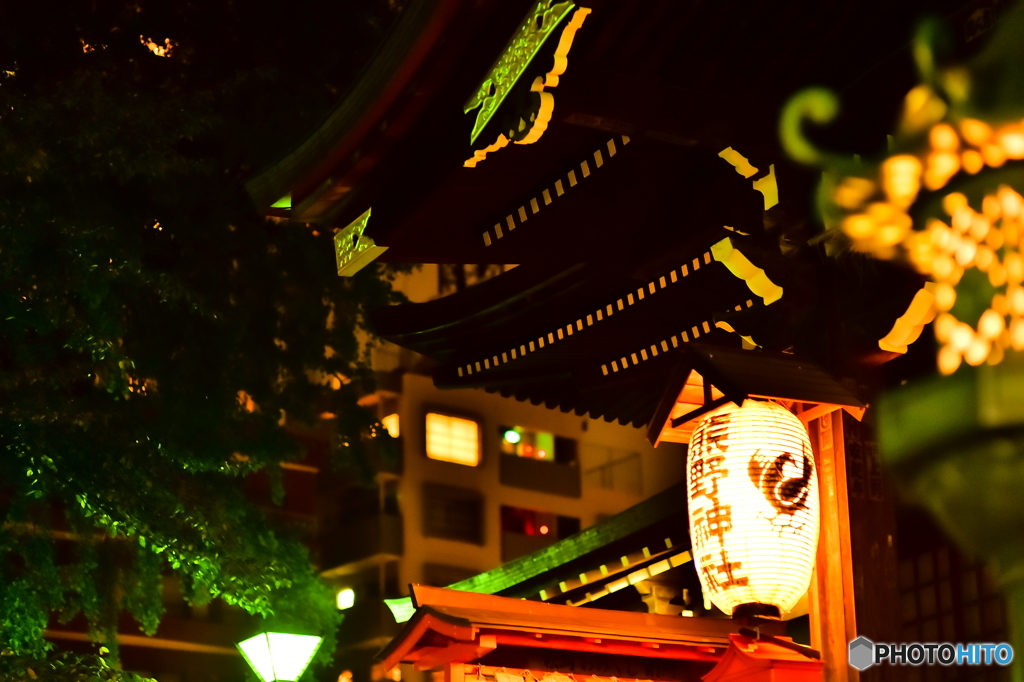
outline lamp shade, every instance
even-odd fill
[[[293,682],[301,677],[321,644],[323,638],[317,636],[264,632],[241,642],[237,645],[244,658],[262,682]]]
[[[809,587],[815,560],[819,528],[819,506],[818,487],[812,451],[805,427],[790,411],[775,403],[747,400],[740,406],[730,403],[706,414],[696,426],[689,444],[687,476],[688,508],[693,555],[703,592],[724,614],[779,617],[793,608]]]

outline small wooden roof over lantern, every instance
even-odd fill
[[[767,637],[755,639],[753,632],[730,635],[730,646],[717,667],[701,679],[705,682],[775,682],[783,680],[787,682],[818,682],[823,679],[824,665],[817,652],[796,644],[784,638]]]
[[[387,671],[402,663],[411,663],[421,670],[465,664],[496,667],[500,670],[529,669],[540,680],[542,672],[601,673],[587,668],[597,665],[591,654],[611,654],[629,657],[641,669],[643,660],[659,660],[658,667],[678,671],[668,677],[649,671],[640,678],[697,679],[693,674],[707,673],[719,663],[730,644],[729,636],[742,626],[732,619],[710,619],[577,607],[416,585],[411,587],[417,612],[402,630],[377,656]],[[557,652],[574,652],[574,656],[564,656],[574,670],[551,671],[540,661]],[[781,635],[783,624],[765,623],[761,629]],[[475,671],[478,680],[484,671]]]
[[[741,621],[719,618],[694,618],[582,608],[415,585],[411,593],[417,610],[402,632],[377,655],[387,671],[404,661],[421,670],[444,667],[449,682],[511,682],[533,680],[590,682],[684,680],[778,679],[771,677],[737,677],[738,672],[817,672],[818,677],[784,678],[821,680],[819,653],[781,636],[783,623],[762,622],[757,633],[744,629]]]
[[[688,443],[699,417],[731,401],[739,405],[747,398],[773,399],[791,408],[805,424],[816,418],[842,408],[860,421],[867,406],[822,368],[812,363],[784,353],[772,353],[698,344],[688,344],[684,351],[684,361],[678,364],[668,383],[648,428],[648,440],[656,446],[661,442]]]

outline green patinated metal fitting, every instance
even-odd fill
[[[363,214],[335,235],[334,244],[339,276],[352,276],[383,253],[388,247],[377,246],[372,239],[363,235],[371,214],[371,209],[367,209]]]
[[[476,108],[480,107],[471,135],[471,144],[474,143],[533,59],[561,21],[576,5],[572,1],[552,4],[552,0],[541,0],[526,17],[482,82],[475,93],[465,105],[464,112],[468,113]]]
[[[506,591],[524,582],[561,566],[639,531],[667,517],[686,510],[685,485],[676,485],[600,523],[534,553],[510,562],[492,570],[450,585],[449,589],[485,594],[496,594],[502,592],[511,597]],[[416,611],[410,597],[384,600],[398,623],[407,622]]]

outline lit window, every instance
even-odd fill
[[[346,610],[353,607],[355,602],[355,593],[353,589],[349,588],[346,588],[341,590],[337,593],[336,600],[337,609],[342,610]]]
[[[503,533],[513,533],[530,536],[548,536],[553,540],[562,539],[580,531],[580,522],[578,518],[560,516],[550,512],[544,512],[501,505],[501,524]]]
[[[427,413],[426,418],[426,444],[427,456],[432,459],[476,467],[480,462],[480,441],[479,426],[476,421],[435,413]]]
[[[562,464],[574,463],[577,459],[576,446],[576,441],[566,438],[557,437],[551,433],[539,431],[533,431],[518,426],[506,427],[499,428],[501,443],[501,450],[503,454],[549,462],[556,462]]]
[[[502,561],[507,562],[538,551],[580,531],[580,522],[578,518],[557,515],[551,512],[544,512],[502,505],[500,509],[501,531],[501,545]]]
[[[400,436],[399,419],[399,415],[396,413],[384,417],[381,421],[382,424],[392,438],[397,438]]]

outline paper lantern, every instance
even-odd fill
[[[689,444],[687,487],[692,554],[704,594],[727,615],[777,617],[791,610],[808,589],[815,561],[819,527],[819,495],[812,451],[805,427],[790,411],[775,403],[747,399],[740,407],[731,402],[705,415],[695,428]]]
[[[264,632],[236,644],[244,658],[262,682],[293,682],[302,676],[322,642],[322,638],[317,636]]]

